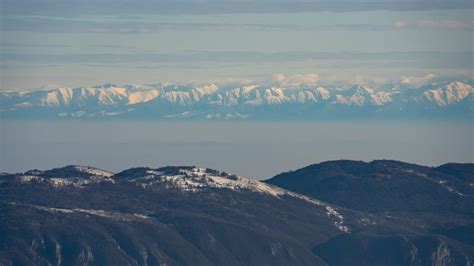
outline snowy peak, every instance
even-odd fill
[[[365,86],[361,85],[357,84],[359,85],[355,85],[348,90],[347,91],[343,91],[344,93],[344,95],[355,96],[353,95],[364,96],[368,96],[374,93],[374,89],[369,88]]]
[[[105,182],[114,182],[112,178],[111,178],[114,174],[108,171],[88,166],[69,165],[64,167],[44,171],[36,170],[32,170],[18,176],[21,183],[36,182],[41,182],[50,184],[54,186],[72,186],[81,187],[92,183]]]
[[[39,170],[31,170],[25,173],[29,174],[33,173],[34,174],[40,174],[45,177],[50,176],[71,176],[71,175],[83,177],[87,177],[94,176],[108,178],[112,177],[114,174],[112,172],[89,166],[69,165],[64,167],[43,171]]]
[[[146,168],[130,169],[118,174],[113,178],[121,179],[132,176],[127,181],[138,184],[143,187],[152,187],[156,185],[164,185],[169,188],[173,188],[188,192],[196,192],[208,188],[222,188],[234,190],[246,190],[276,196],[285,194],[284,190],[275,187],[256,180],[246,178],[207,168],[191,167],[176,167],[171,166],[154,169]]]
[[[115,174],[109,171],[97,168],[88,166],[81,166],[73,165],[75,166],[70,166],[74,169],[79,172],[88,174],[90,176],[94,176],[108,178],[112,177]]]
[[[364,106],[382,106],[390,103],[395,99],[393,98],[399,95],[399,91],[391,91],[377,90],[360,85],[356,85],[349,89],[350,90],[342,91],[336,95],[336,99],[335,103],[339,104],[357,106],[361,107]]]
[[[447,84],[437,86],[435,85],[429,86],[423,93],[421,98],[435,103],[439,106],[442,107],[449,105],[454,104],[463,100],[471,96],[474,91],[472,86],[461,82],[451,82]]]

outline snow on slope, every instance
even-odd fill
[[[93,209],[86,209],[76,208],[72,209],[60,208],[47,207],[43,206],[28,204],[24,204],[12,202],[8,204],[15,205],[23,205],[27,206],[43,211],[53,213],[58,213],[69,214],[80,213],[84,214],[97,216],[121,221],[128,221],[128,222],[139,219],[151,219],[147,216],[142,214],[130,214],[117,212],[113,212],[101,210]]]
[[[105,177],[109,178],[113,176],[115,174],[109,171],[96,168],[88,166],[75,166],[76,170],[86,173],[90,174],[92,176]]]
[[[321,201],[277,187],[260,181],[233,175],[222,174],[210,169],[194,167],[190,169],[180,169],[177,174],[170,174],[157,170],[148,170],[144,176],[130,180],[145,188],[155,185],[165,185],[166,188],[175,188],[185,192],[198,192],[206,188],[213,188],[230,189],[236,191],[250,191],[267,195],[279,198],[286,196],[299,199],[318,206],[322,207],[326,210],[326,214],[334,221],[334,225],[342,232],[350,232],[350,228],[344,224],[344,216],[334,207]]]
[[[433,102],[442,107],[459,102],[466,98],[474,92],[473,86],[459,82],[452,82],[442,86],[436,86],[424,92],[421,97],[429,101]]]
[[[112,172],[88,166],[67,166],[58,170],[42,171],[36,170],[28,172],[19,176],[19,181],[22,183],[29,183],[34,181],[39,182],[47,183],[56,187],[69,186],[82,187],[89,184],[94,183],[105,182],[109,182],[113,183],[115,181],[111,178],[114,174]]]

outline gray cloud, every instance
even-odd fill
[[[7,18],[2,20],[4,31],[54,32],[57,33],[70,33],[74,32],[124,34],[142,34],[155,33],[165,31],[177,31],[181,30],[194,31],[203,31],[207,30],[218,31],[241,30],[264,31],[322,31],[345,30],[380,31],[385,30],[392,30],[398,28],[393,25],[361,24],[344,24],[322,25],[274,24],[257,24],[233,23],[160,23],[129,21],[106,21],[84,20],[60,20],[48,18]]]
[[[63,17],[77,17],[81,15],[124,15],[131,16],[139,14],[194,14],[249,13],[273,13],[319,11],[356,11],[379,10],[394,10],[401,11],[424,10],[469,9],[473,8],[472,0],[451,0],[447,1],[433,0],[320,0],[282,0],[278,1],[264,0],[249,1],[245,0],[162,0],[158,1],[148,0],[84,0],[78,1],[56,0],[3,0],[1,3],[4,15],[43,15]]]
[[[64,48],[71,47],[71,45],[59,44],[52,44],[54,43],[48,44],[34,44],[19,42],[14,42],[4,41],[6,42],[1,42],[1,47],[4,48],[19,48],[17,47],[26,48]]]
[[[433,29],[466,30],[470,31],[474,30],[474,21],[452,20],[444,20],[438,21],[428,20],[406,21],[397,21],[392,24],[332,24],[328,25],[288,24],[274,23],[270,24],[240,23],[200,23],[196,22],[190,23],[148,22],[133,21],[107,20],[98,21],[92,18],[86,19],[64,19],[25,17],[20,18],[6,18],[2,20],[2,30],[9,31],[45,32],[64,33],[90,33],[113,34],[143,34],[156,33],[166,31],[227,31],[231,30],[260,31],[331,31],[340,30],[363,31],[386,31],[402,29]]]
[[[278,52],[271,53],[259,52],[233,51],[191,51],[179,53],[110,53],[73,54],[71,53],[63,54],[26,53],[2,51],[0,57],[4,62],[50,64],[61,63],[65,64],[88,63],[120,64],[135,63],[174,64],[179,63],[183,64],[188,63],[225,63],[229,64],[252,63],[306,62],[311,60],[342,61],[350,61],[354,64],[365,65],[373,65],[379,67],[402,66],[416,66],[438,68],[472,68],[472,62],[474,62],[474,53],[470,52],[383,52],[379,53],[361,52]]]
[[[471,31],[474,30],[474,20],[419,20],[414,21],[397,21],[392,25],[396,28],[405,28],[428,29],[432,29],[453,30],[467,30]]]

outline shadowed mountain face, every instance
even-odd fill
[[[413,212],[433,212],[438,213],[451,212],[469,215],[474,215],[474,177],[473,173],[474,164],[448,164],[433,168],[394,161],[379,160],[368,163],[360,161],[332,161],[309,166],[295,171],[280,174],[266,181],[267,183],[275,185],[300,193],[333,203],[337,205],[362,211],[377,212],[395,211],[400,212],[404,211]]]
[[[404,249],[409,250],[409,246],[417,246],[415,254],[429,254],[427,247],[437,242],[438,251],[445,255],[444,264],[462,264],[459,260],[448,256],[455,254],[444,249],[445,238],[452,238],[461,243],[472,252],[474,241],[474,164],[447,164],[434,168],[394,161],[381,160],[368,163],[359,161],[346,161],[342,160],[321,163],[278,175],[265,182],[343,207],[363,212],[378,217],[384,217],[397,224],[414,226],[418,230],[430,232],[432,236],[416,238],[408,242],[403,236],[396,234],[376,234],[363,232],[337,237],[315,248],[314,252],[320,255],[327,261],[337,264],[345,264],[353,260],[362,260],[369,264],[383,264],[379,257],[371,257],[374,253],[387,259],[409,257],[411,253],[400,252]],[[344,247],[349,247],[350,252],[340,254],[336,251]],[[412,264],[422,264],[418,259],[413,259]]]
[[[433,168],[393,161],[380,160],[367,163],[360,161],[332,161],[309,166],[295,171],[280,174],[265,182],[352,209],[374,212],[395,211],[405,211],[452,212],[473,215],[474,211],[474,185],[473,164],[448,164]]]
[[[149,265],[354,265],[380,264],[389,265],[468,265],[474,262],[472,190],[465,184],[472,183],[472,165],[451,164],[432,168],[391,161],[362,162],[341,161],[329,162],[280,175],[268,181],[276,186],[210,169],[193,167],[132,168],[116,174],[90,167],[72,166],[45,171],[34,170],[19,174],[0,174],[0,265],[124,265],[128,264]],[[345,177],[334,184],[317,183],[335,176]],[[374,193],[381,187],[385,188],[385,200],[379,200],[380,194]],[[318,194],[321,185],[333,193]],[[364,194],[370,194],[377,203],[369,203]],[[345,181],[350,187],[340,188]],[[297,186],[292,183],[304,178]],[[418,193],[429,195],[422,198]],[[401,184],[392,180],[402,180]]]

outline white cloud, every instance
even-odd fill
[[[403,28],[431,29],[442,29],[463,30],[474,30],[474,20],[468,21],[470,20],[426,20],[406,21],[400,20],[402,21],[397,21],[393,23],[393,27],[400,29]]]
[[[248,85],[253,83],[253,81],[249,79],[240,78],[236,78],[230,77],[229,78],[225,78],[215,81],[215,83],[222,85],[230,85],[237,84],[244,85]]]
[[[272,80],[273,83],[279,83],[283,85],[289,85],[310,84],[314,84],[320,80],[320,79],[319,75],[314,73],[300,74],[296,74],[288,76],[287,76],[283,74],[280,73],[273,75]]]
[[[429,73],[423,76],[404,76],[400,78],[400,83],[408,85],[416,86],[420,86],[432,80],[436,77],[436,75],[431,73]]]
[[[410,24],[406,21],[397,21],[393,23],[393,26],[396,28],[404,28],[408,26]]]
[[[283,83],[287,78],[284,74],[278,73],[276,74],[274,74],[271,80],[272,82],[279,83]]]
[[[474,29],[474,21],[469,21],[449,20],[420,20],[416,22],[417,27],[422,28],[444,29]]]
[[[364,85],[371,87],[375,87],[379,85],[381,85],[387,82],[387,81],[385,78],[377,76],[370,76],[360,75],[356,75],[353,79],[353,83],[357,84]]]

